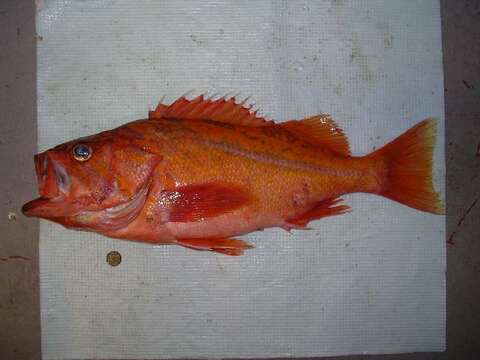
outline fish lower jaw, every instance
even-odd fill
[[[49,197],[41,196],[27,203],[22,206],[22,212],[25,216],[32,217],[36,217],[47,218],[51,217],[54,212],[55,208],[58,208],[65,199],[65,197],[62,193],[54,197]]]

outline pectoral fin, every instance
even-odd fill
[[[169,213],[169,222],[185,222],[200,221],[234,211],[240,207],[246,205],[250,200],[249,193],[242,189],[231,185],[215,183],[208,183],[204,184],[196,184],[179,187],[171,191],[165,191],[161,201],[167,206]]]

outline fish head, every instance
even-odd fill
[[[37,178],[39,197],[25,204],[21,210],[26,216],[44,218],[70,227],[88,230],[108,230],[132,220],[132,214],[137,213],[146,196],[154,169],[160,160],[158,156],[149,152],[139,143],[112,130],[88,137],[82,138],[62,144],[34,156],[35,169]]]

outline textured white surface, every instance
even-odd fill
[[[66,230],[57,225],[42,222],[40,234],[42,339],[44,359],[87,358],[273,357],[444,350],[445,346],[445,218],[422,213],[373,195],[355,194],[344,197],[354,212],[313,223],[314,230],[308,232],[271,230],[244,236],[258,247],[237,258],[167,246],[151,246],[109,239],[93,234]],[[38,34],[44,38],[38,45],[39,145],[40,151],[64,141],[103,130],[146,115],[164,93],[169,101],[191,89],[223,93],[236,91],[252,97],[268,117],[284,120],[328,111],[346,131],[354,154],[364,154],[386,142],[428,115],[440,118],[435,167],[436,187],[444,194],[443,129],[443,92],[439,5],[437,1],[321,1],[309,2],[229,1],[45,1],[37,16]],[[117,250],[124,256],[121,265],[112,269],[104,260],[109,250]]]

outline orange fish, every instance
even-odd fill
[[[300,121],[294,120],[276,124],[259,117],[233,98],[212,100],[200,96],[190,100],[182,97],[170,105],[159,104],[155,111],[149,112],[149,118],[131,122],[112,130],[64,143],[35,156],[35,163],[40,197],[24,205],[23,214],[57,222],[68,228],[92,231],[111,237],[157,244],[176,244],[199,250],[209,250],[229,255],[240,255],[252,245],[231,237],[270,227],[280,227],[287,230],[305,228],[310,221],[347,212],[349,206],[339,204],[341,194],[360,192],[381,195],[416,209],[436,214],[443,214],[443,206],[432,184],[432,157],[435,141],[436,123],[434,119],[426,119],[380,149],[361,157],[351,156],[346,136],[327,115],[318,115]]]

